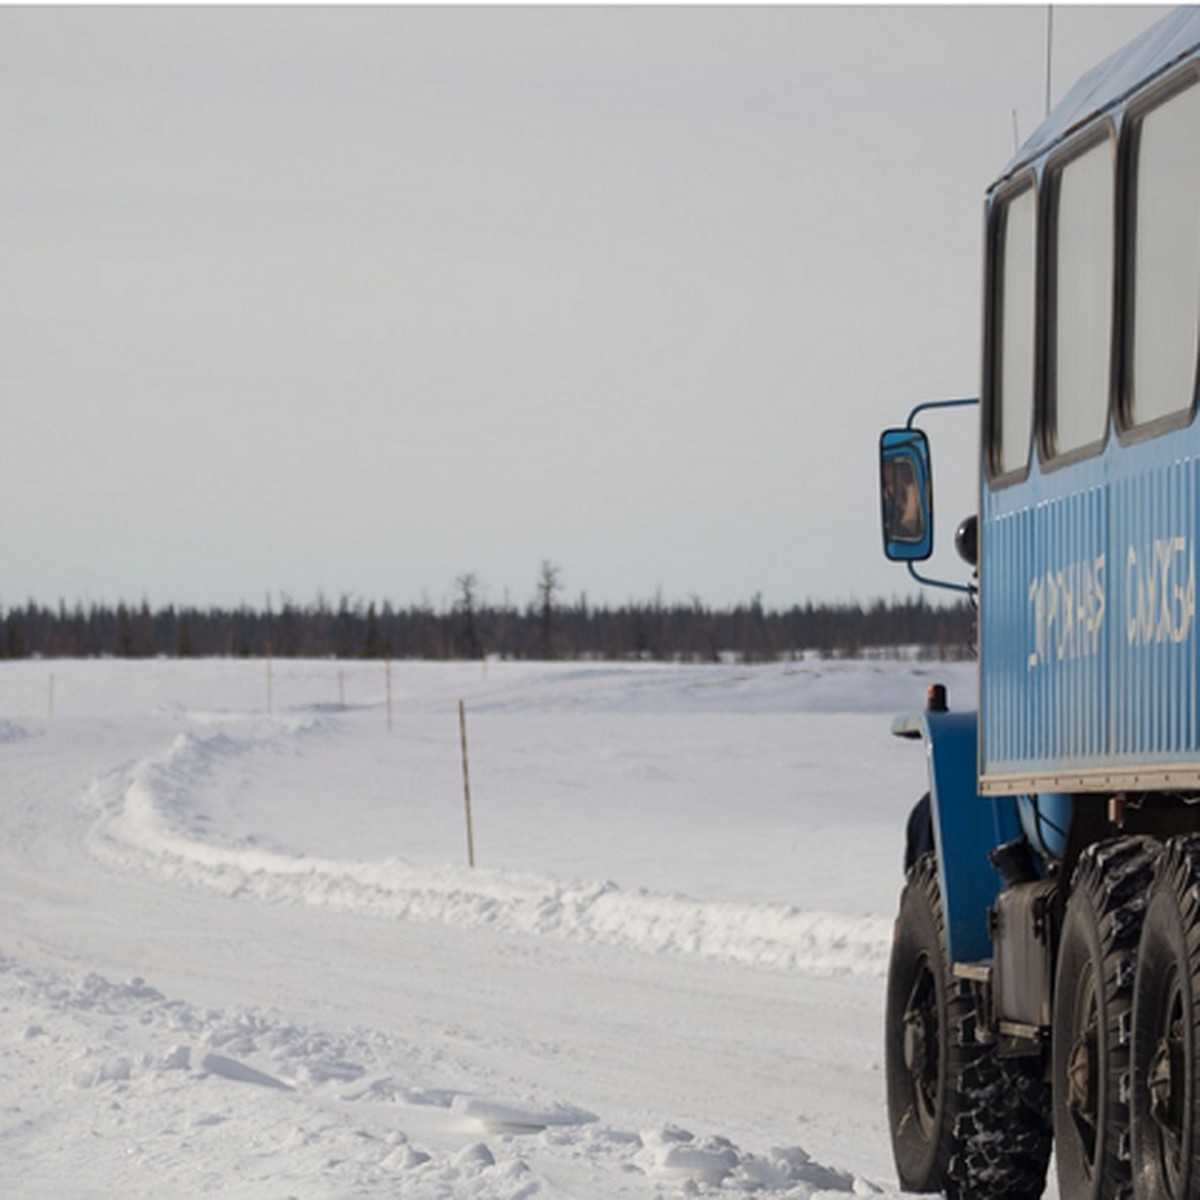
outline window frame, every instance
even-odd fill
[[[1038,447],[1039,416],[1044,346],[1044,232],[1042,180],[1039,172],[1028,168],[993,193],[989,203],[986,235],[985,356],[983,426],[985,476],[990,487],[1000,489],[1028,479]],[[1011,202],[1026,191],[1032,191],[1034,205],[1033,370],[1029,441],[1023,465],[1003,471],[1000,464],[1001,433],[997,383],[1000,375],[1001,339],[999,325],[1002,313],[1001,228]]]
[[[1120,293],[1120,370],[1118,396],[1114,417],[1118,438],[1122,445],[1144,441],[1166,433],[1186,428],[1195,421],[1200,390],[1200,327],[1197,331],[1197,350],[1193,373],[1192,397],[1188,407],[1142,422],[1135,422],[1132,414],[1135,320],[1135,279],[1137,200],[1136,174],[1141,123],[1148,115],[1191,87],[1200,87],[1200,62],[1193,60],[1145,91],[1130,103],[1125,110],[1121,133],[1118,225],[1121,232],[1119,267],[1122,278]],[[1195,286],[1200,289],[1200,276]]]
[[[1040,275],[1040,310],[1039,333],[1043,345],[1040,383],[1035,400],[1035,436],[1041,465],[1048,472],[1103,453],[1113,433],[1120,389],[1123,316],[1123,182],[1121,140],[1115,120],[1105,118],[1071,139],[1070,143],[1047,158],[1042,174],[1044,236],[1039,240],[1044,257]],[[1056,377],[1058,288],[1058,224],[1062,174],[1074,162],[1106,143],[1110,154],[1113,220],[1110,229],[1112,261],[1108,317],[1110,334],[1104,430],[1099,438],[1064,451],[1057,449],[1057,408]]]

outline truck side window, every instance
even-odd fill
[[[1112,140],[1107,138],[1065,164],[1055,175],[1051,288],[1052,321],[1049,393],[1054,453],[1062,455],[1101,441],[1106,431],[1110,393],[1115,252],[1114,248],[1115,176]]]
[[[1132,329],[1129,418],[1135,426],[1191,409],[1195,393],[1200,319],[1200,87],[1191,85],[1144,114],[1137,122],[1134,149],[1132,252]]]
[[[993,383],[994,409],[993,447],[994,467],[1001,475],[1020,470],[1027,466],[1033,417],[1034,379],[1036,252],[1036,193],[1030,185],[1004,201],[997,229],[996,263],[998,274],[995,374]]]

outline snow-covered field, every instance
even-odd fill
[[[889,736],[891,714],[920,706],[930,681],[946,682],[958,707],[974,706],[970,665],[811,661],[758,667],[541,664],[394,664],[391,732],[381,663],[281,662],[258,661],[0,663],[0,1193],[27,1196],[300,1196],[651,1198],[714,1193],[803,1198],[897,1194],[887,1139],[880,1040],[884,978],[907,810],[924,786],[922,748]],[[477,869],[467,868],[458,699],[466,700]]]

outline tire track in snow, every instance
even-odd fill
[[[200,887],[247,900],[323,908],[385,919],[433,922],[622,947],[652,954],[674,954],[768,970],[832,976],[884,977],[891,939],[890,919],[802,910],[790,905],[706,902],[682,896],[623,890],[613,882],[594,882],[476,869],[416,867],[398,858],[356,862],[289,855],[254,846],[223,844],[213,839],[189,798],[193,790],[233,757],[317,730],[318,723],[287,723],[270,735],[222,731],[202,736],[181,734],[164,753],[138,761],[94,782],[86,799],[97,815],[89,846],[97,857],[124,868],[136,867],[183,886]]]

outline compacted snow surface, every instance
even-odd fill
[[[28,1196],[326,1196],[635,1198],[745,1194],[803,1199],[898,1195],[887,1140],[881,1038],[883,990],[907,809],[925,787],[922,747],[889,736],[891,715],[920,706],[929,682],[947,682],[956,707],[974,706],[973,668],[965,664],[809,661],[761,666],[398,663],[391,668],[391,731],[383,664],[317,662],[21,662],[0,667],[0,1192]],[[466,703],[477,868],[467,867],[458,700]]]

